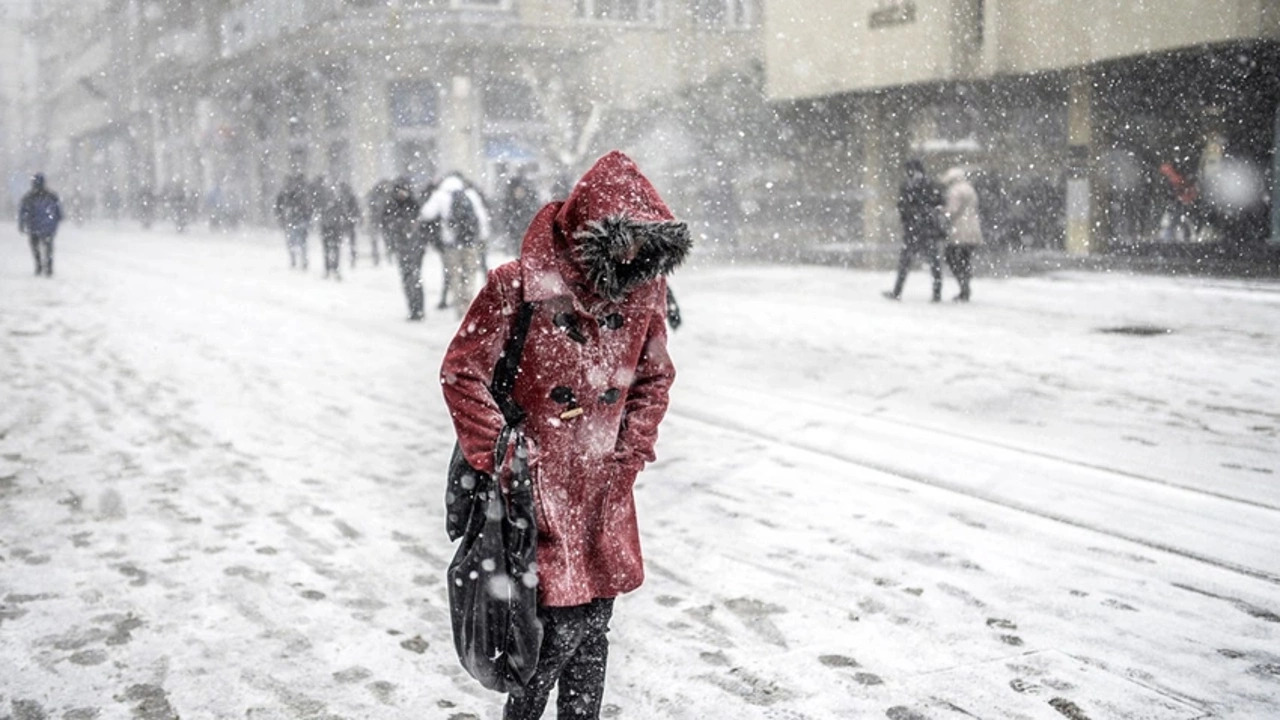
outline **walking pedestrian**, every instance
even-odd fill
[[[19,231],[28,234],[29,240],[35,263],[35,275],[49,277],[53,275],[53,254],[54,238],[63,216],[60,202],[58,196],[47,188],[45,176],[41,173],[36,173],[32,179],[31,189],[21,198],[19,216]]]
[[[287,246],[290,258],[290,267],[306,270],[308,265],[307,240],[309,226],[314,210],[312,203],[312,192],[305,179],[301,174],[295,174],[286,179],[284,187],[277,196],[274,209],[277,220],[285,231]]]
[[[946,187],[945,200],[945,212],[948,222],[945,256],[948,265],[959,284],[959,294],[952,299],[958,302],[968,302],[971,298],[971,282],[973,255],[976,249],[984,244],[980,220],[978,197],[963,168],[953,167],[943,175],[942,180]]]
[[[485,244],[491,233],[490,214],[481,194],[458,173],[452,173],[444,178],[427,199],[422,208],[421,216],[424,221],[438,221],[440,225],[440,242],[444,272],[444,282],[449,304],[453,304],[459,317],[463,316],[474,294],[473,286],[476,276],[483,272]]]
[[[912,158],[905,165],[906,176],[900,185],[897,208],[901,223],[904,243],[899,258],[896,278],[893,289],[884,293],[885,297],[899,301],[910,269],[918,255],[928,260],[932,281],[931,301],[939,302],[941,298],[942,282],[942,258],[941,243],[945,235],[943,224],[943,191],[941,185],[928,176],[921,160]]]
[[[536,187],[523,169],[519,169],[508,181],[501,196],[501,206],[498,218],[503,229],[504,241],[504,248],[518,254],[520,241],[526,228],[541,205],[537,196]]]
[[[492,270],[447,351],[441,373],[443,391],[466,460],[478,470],[494,473],[494,448],[505,421],[489,390],[490,379],[520,306],[530,302],[534,307],[511,397],[527,415],[518,429],[527,441],[532,467],[537,526],[538,615],[544,631],[536,671],[525,687],[508,695],[503,720],[533,720],[542,716],[551,691],[558,686],[557,718],[599,718],[608,656],[607,632],[617,596],[636,589],[644,579],[633,493],[637,473],[655,458],[654,447],[675,372],[666,348],[666,275],[684,260],[691,243],[687,225],[676,220],[653,186],[627,156],[614,151],[598,160],[573,188],[567,200],[543,206],[525,233],[519,258]]]
[[[424,318],[423,295],[421,279],[421,267],[425,248],[423,235],[417,231],[417,219],[422,205],[414,193],[408,177],[401,177],[396,180],[383,207],[381,220],[388,247],[394,247],[398,261],[402,286],[409,310],[409,321],[420,321]]]
[[[355,267],[358,253],[357,248],[357,226],[362,220],[362,216],[359,201],[349,183],[343,181],[338,184],[335,191],[339,205],[339,234],[341,238],[345,238],[350,246],[350,257],[351,269]],[[374,264],[377,265],[376,245],[374,251]]]
[[[394,250],[385,232],[382,221],[384,216],[383,212],[386,204],[390,198],[394,180],[384,179],[377,182],[366,195],[366,201],[368,209],[368,228],[370,236],[372,262],[375,267],[380,264],[379,239],[383,240],[388,261],[394,263]]]
[[[318,205],[318,215],[325,267],[325,279],[331,276],[336,280],[341,280],[340,267],[340,259],[343,242],[354,228],[355,220],[352,213],[358,213],[358,207],[355,203],[354,196],[348,198],[342,191],[341,186],[330,186],[322,183],[315,190],[315,199]],[[353,244],[353,267],[354,265],[354,242]]]

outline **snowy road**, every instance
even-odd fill
[[[618,718],[893,718],[1262,718],[1280,715],[1280,332],[1280,285],[1266,282],[1067,273],[977,282],[972,306],[926,304],[922,276],[913,276],[902,304],[880,299],[887,274],[823,268],[706,266],[683,269],[674,282],[687,322],[671,339],[679,374],[656,462],[636,485],[650,578],[617,608],[605,715]],[[423,325],[406,323],[394,271],[361,265],[340,284],[286,270],[283,242],[273,234],[233,236],[68,228],[59,239],[55,278],[32,279],[24,241],[7,229],[0,254],[0,719],[192,718],[499,718],[500,699],[465,677],[453,657],[441,579],[452,550],[443,533],[441,476],[453,440],[434,376],[454,321],[432,311]],[[440,288],[434,257],[424,270],[429,300]],[[1171,331],[1145,336],[1110,330],[1148,326]]]

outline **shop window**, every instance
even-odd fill
[[[576,0],[576,16],[583,19],[635,23],[657,23],[659,15],[659,0]]]
[[[438,122],[437,103],[437,91],[433,84],[424,80],[403,80],[393,82],[390,87],[389,94],[390,111],[392,123],[397,127],[410,127],[433,126]]]

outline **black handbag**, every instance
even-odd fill
[[[451,540],[462,539],[446,574],[455,650],[462,665],[484,687],[504,693],[525,685],[536,670],[543,629],[537,617],[536,528],[531,479],[524,436],[519,426],[525,414],[510,397],[534,307],[531,303],[522,303],[489,388],[506,421],[496,443],[494,468],[502,468],[509,444],[514,446],[510,480],[506,493],[493,476],[470,467],[456,443],[450,463],[446,492],[447,530]]]

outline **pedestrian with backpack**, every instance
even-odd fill
[[[420,219],[427,222],[438,221],[440,229],[440,245],[444,270],[445,291],[459,318],[465,314],[474,294],[473,285],[484,268],[484,249],[491,232],[490,216],[483,197],[460,173],[452,173],[442,180],[423,206]]]
[[[46,187],[45,175],[37,173],[33,176],[31,190],[23,196],[20,206],[19,219],[19,231],[28,234],[31,247],[35,262],[35,275],[49,277],[53,275],[53,240],[63,216],[60,202],[58,196]]]
[[[675,373],[667,348],[667,275],[684,260],[692,243],[687,225],[678,221],[650,182],[627,155],[614,151],[599,159],[563,200],[546,205],[534,217],[523,238],[519,258],[492,270],[447,350],[441,369],[441,386],[466,464],[493,477],[511,501],[531,492],[536,530],[536,571],[533,577],[485,576],[496,563],[479,563],[476,572],[455,575],[463,597],[512,582],[536,588],[538,648],[532,659],[520,649],[514,668],[507,663],[510,648],[475,648],[472,642],[482,620],[451,604],[456,648],[465,668],[486,686],[508,692],[503,720],[537,720],[557,687],[557,717],[596,720],[600,715],[615,597],[637,589],[644,576],[633,490],[638,473],[655,458],[655,444]],[[498,382],[501,358],[517,359],[517,367],[500,375],[511,383]]]

